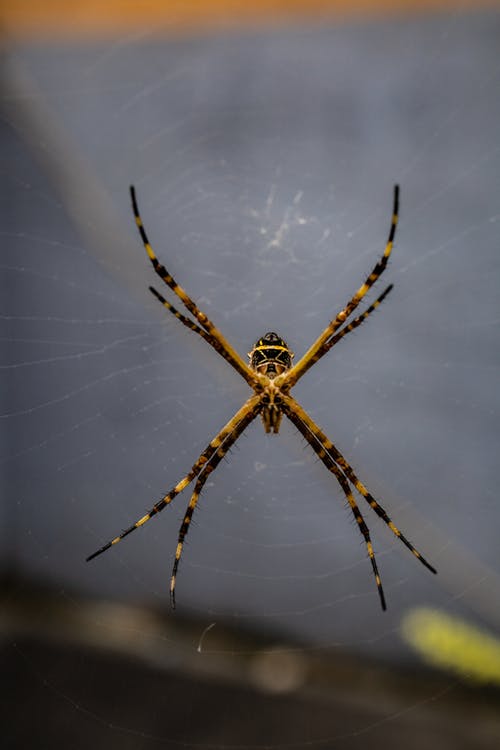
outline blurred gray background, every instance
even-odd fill
[[[382,614],[365,548],[339,487],[288,422],[278,436],[267,436],[256,421],[207,484],[188,538],[177,582],[178,609],[167,635],[156,636],[178,660],[194,658],[201,634],[207,643],[224,627],[238,636],[257,632],[270,643],[291,643],[301,659],[317,654],[383,661],[397,670],[418,660],[399,632],[404,615],[420,606],[433,607],[497,633],[500,625],[498,463],[500,104],[499,93],[499,14],[456,12],[442,15],[174,38],[145,33],[80,44],[18,42],[4,58],[2,109],[2,307],[3,563],[12,607],[21,591],[50,591],[50,601],[75,618],[83,600],[152,609],[170,622],[168,585],[178,531],[190,491],[144,527],[90,564],[84,558],[137,519],[183,476],[205,446],[247,397],[248,386],[208,346],[166,313],[147,291],[150,283],[164,293],[145,256],[130,210],[128,185],[136,185],[144,222],[156,253],[243,356],[262,333],[276,329],[300,356],[361,283],[386,245],[394,182],[401,184],[400,219],[392,261],[377,290],[392,282],[395,289],[378,311],[307,374],[293,393],[336,444],[401,529],[440,571],[432,577],[359,499],[373,538],[389,608]],[[113,641],[149,629],[109,610],[92,616],[92,630],[113,630]],[[358,747],[356,725],[331,729],[327,746]],[[14,667],[30,663],[50,683],[49,671],[24,647],[10,655]],[[296,747],[320,741],[313,723],[293,731]],[[141,747],[155,747],[145,718],[138,725]],[[257,652],[256,647],[217,645],[225,653]],[[286,739],[279,734],[253,741],[278,746]],[[190,622],[192,638],[186,646],[181,622]],[[218,747],[235,740],[229,732],[216,740]],[[108,731],[114,720],[96,708]],[[436,699],[429,687],[422,698]]]

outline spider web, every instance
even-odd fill
[[[423,604],[499,629],[496,483],[498,444],[498,204],[499,184],[497,14],[463,15],[458,11],[438,18],[167,41],[147,33],[105,44],[16,46],[6,66],[3,101],[3,376],[4,569],[12,576],[50,588],[61,605],[80,610],[80,597],[166,610],[170,569],[188,493],[117,547],[87,566],[84,557],[136,520],[183,476],[209,441],[247,397],[248,387],[217,355],[164,311],[146,290],[151,283],[165,293],[148,264],[134,227],[127,186],[135,183],[145,226],[158,256],[243,356],[264,332],[275,329],[300,356],[366,276],[383,249],[389,225],[393,183],[401,183],[401,215],[393,258],[377,290],[392,281],[396,288],[378,311],[308,373],[293,392],[326,432],[401,529],[440,571],[432,578],[359,499],[373,539],[390,609],[382,614],[364,545],[339,488],[286,419],[279,436],[266,436],[254,422],[207,484],[186,544],[178,578],[178,616],[196,623],[189,648],[176,628],[157,638],[189,655],[258,654],[252,645],[220,646],[217,629],[263,634],[274,643],[300,643],[279,653],[293,654],[291,687],[301,683],[301,658],[333,652],[387,660],[396,669],[417,659],[399,634],[403,614]],[[174,742],[172,735],[121,725],[63,689],[23,646],[15,646],[16,657],[59,699],[118,737],[139,735],[147,747]],[[376,721],[318,738],[313,725],[303,727],[296,747],[375,738]],[[452,677],[444,687],[431,687],[400,709],[387,708],[386,723],[453,690]],[[123,635],[148,632],[147,623],[115,622],[107,609],[91,626]],[[278,736],[261,746],[279,747],[285,744]],[[216,747],[231,745],[223,734]]]

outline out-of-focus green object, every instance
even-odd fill
[[[438,667],[458,673],[461,677],[474,682],[500,684],[500,639],[460,619],[429,608],[417,608],[405,616],[402,622],[402,634],[406,641],[423,656],[426,661]]]

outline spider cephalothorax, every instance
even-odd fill
[[[186,475],[141,518],[119,535],[107,543],[87,558],[92,559],[111,547],[162,510],[196,478],[196,483],[180,529],[170,584],[171,602],[174,608],[176,575],[185,539],[201,492],[209,476],[252,421],[260,414],[267,432],[278,433],[283,414],[291,421],[329,471],[334,475],[343,492],[365,541],[382,607],[387,608],[368,528],[352,492],[352,486],[390,529],[429,570],[436,572],[394,524],[386,512],[358,478],[353,469],[340,452],[294,398],[290,394],[290,390],[311,367],[345,336],[362,324],[393,288],[390,284],[367,309],[349,322],[353,312],[386,268],[392,248],[398,217],[399,188],[395,185],[393,215],[388,239],[384,253],[362,285],[296,364],[292,365],[293,354],[283,339],[271,331],[257,341],[249,355],[249,364],[245,363],[238,353],[158,260],[148,240],[136,202],[135,189],[131,187],[132,205],[137,226],[146,250],[156,272],[181,301],[193,318],[188,317],[175,309],[161,294],[151,287],[152,293],[176,318],[210,344],[243,378],[254,392],[210,442]]]

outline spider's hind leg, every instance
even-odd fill
[[[177,282],[166,268],[158,259],[150,243],[140,214],[134,186],[130,186],[131,201],[136,224],[145,249],[155,271],[162,280],[174,293],[199,324],[194,323],[181,314],[155,290],[150,287],[152,292],[164,306],[188,327],[198,333],[226,359],[253,388],[258,381],[255,375],[218,329],[198,307],[193,300]]]
[[[393,209],[388,239],[383,254],[373,268],[371,272],[346,305],[329,324],[306,352],[290,370],[277,378],[279,385],[289,390],[331,347],[325,345],[334,335],[338,329],[346,323],[361,301],[386,269],[392,251],[399,211],[399,185],[394,185],[394,196]],[[366,317],[360,316],[360,321],[356,320],[356,327]]]

